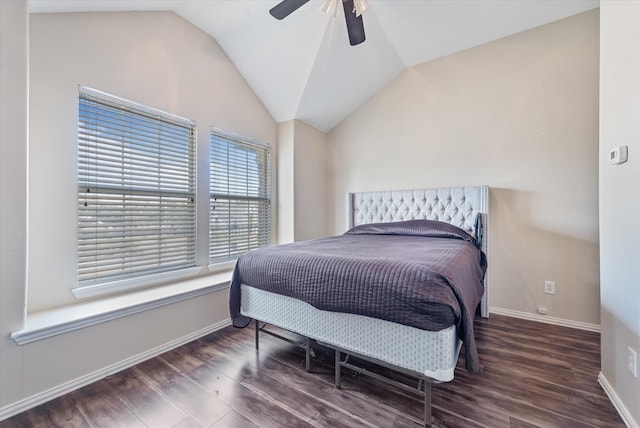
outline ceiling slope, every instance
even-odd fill
[[[324,132],[328,132],[405,69],[433,59],[451,54],[598,7],[599,0],[369,0],[370,8],[363,14],[366,42],[356,46],[349,45],[342,7],[332,16],[321,11],[323,0],[312,0],[281,21],[274,19],[267,11],[280,0],[29,0],[31,13],[168,10],[173,11],[215,38],[230,59],[268,109],[276,122],[298,119]]]

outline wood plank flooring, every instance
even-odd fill
[[[259,354],[255,352],[253,330],[228,327],[133,367],[1,422],[0,428],[33,427],[121,427],[184,428],[201,427],[224,428],[287,427],[419,427],[422,414],[421,397],[361,375],[343,370],[343,388],[338,390],[333,387],[333,354],[318,349],[310,374],[304,371],[304,352],[296,346],[262,334]],[[434,427],[452,427],[528,428],[535,427],[624,427],[623,423],[596,380],[600,369],[599,334],[501,316],[492,315],[490,319],[476,319],[475,330],[483,371],[480,376],[466,373],[462,356],[453,381],[432,386]]]

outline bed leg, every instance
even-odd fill
[[[258,320],[255,320],[255,348],[257,352],[259,349],[259,331],[260,329]]]
[[[335,384],[336,388],[340,389],[341,387],[341,353],[337,348],[335,351]]]
[[[425,379],[424,384],[424,424],[425,428],[430,428],[432,423],[431,406],[431,383]]]
[[[305,370],[310,373],[311,365],[311,340],[308,336],[305,339]]]

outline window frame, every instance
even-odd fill
[[[192,276],[198,273],[202,267],[198,265],[198,236],[197,232],[198,214],[197,183],[198,166],[197,155],[198,149],[197,122],[152,108],[80,85],[78,97],[78,179],[78,214],[77,261],[76,286],[71,290],[77,298],[91,297],[97,295],[121,291]],[[81,279],[80,266],[82,254],[81,247],[81,225],[83,189],[92,189],[91,183],[97,188],[120,195],[137,195],[148,194],[151,201],[156,198],[156,216],[159,221],[158,230],[164,230],[162,216],[167,203],[162,204],[162,198],[189,199],[183,214],[188,222],[185,232],[185,262],[179,263],[172,267],[164,267],[158,262],[159,268],[148,268],[143,271],[98,277],[98,279]],[[80,137],[83,130],[82,115],[83,102],[94,102],[107,108],[118,111],[128,120],[135,121],[148,120],[179,127],[188,129],[188,144],[185,151],[187,174],[180,172],[186,166],[181,164],[177,166],[178,178],[164,179],[166,174],[160,174],[163,159],[166,160],[159,146],[157,158],[140,156],[143,167],[138,162],[138,168],[156,168],[158,172],[158,188],[152,189],[153,180],[146,182],[144,178],[140,179],[145,186],[130,185],[127,189],[125,185],[108,189],[103,183],[83,181],[82,168],[87,166],[80,157],[88,150],[86,139],[93,137]],[[128,149],[132,158],[134,150],[140,149],[140,141],[131,141]],[[123,182],[128,172],[139,170],[132,167],[131,171],[120,165]],[[162,232],[158,232],[158,246],[162,245]],[[96,124],[96,141],[99,126]],[[168,183],[175,179],[177,183]],[[156,142],[151,140],[150,146]],[[125,143],[121,143],[124,151]],[[89,192],[85,190],[84,197]],[[99,176],[104,173],[100,170]]]
[[[210,268],[219,269],[232,266],[239,257],[247,251],[271,245],[273,240],[272,231],[273,216],[272,201],[273,197],[272,180],[272,150],[271,145],[232,133],[212,126],[209,133],[209,225],[208,258]],[[247,237],[249,242],[244,251],[234,251],[228,246],[226,254],[214,257],[213,253],[222,254],[213,248],[214,234],[214,199],[227,199],[231,205],[231,201],[247,203],[249,212],[252,208],[259,210],[258,217],[258,236],[253,238],[254,245],[251,243],[252,237]],[[247,184],[253,186],[253,189],[242,194],[238,191],[234,194],[221,192],[221,188],[215,189],[214,180],[217,174],[214,173],[215,161],[214,139],[225,140],[227,144],[232,144],[247,151],[261,152],[258,156],[264,156],[264,164],[258,166],[260,183],[255,184],[255,176],[251,177],[247,176],[247,183],[253,178],[253,183]],[[228,181],[225,183],[228,189],[231,185]],[[249,207],[250,203],[254,203],[258,206]],[[230,234],[232,226],[225,231]],[[227,161],[227,174],[230,166]],[[227,210],[231,211],[230,206],[226,206]],[[226,180],[231,180],[228,176]]]

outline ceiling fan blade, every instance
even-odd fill
[[[354,46],[361,43],[365,41],[365,35],[363,22],[362,15],[356,16],[354,9],[354,0],[344,0],[343,5],[345,16],[346,23],[349,36],[350,45]]]
[[[275,18],[280,20],[286,17],[302,6],[310,0],[283,0],[271,9],[269,12]]]

